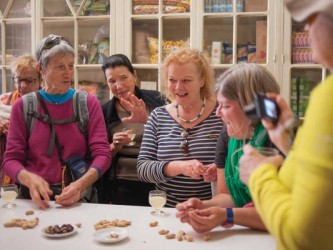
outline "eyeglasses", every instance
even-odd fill
[[[18,85],[22,84],[23,81],[26,85],[30,85],[35,83],[37,79],[29,78],[25,78],[13,77],[12,79],[14,83],[14,84]]]
[[[189,133],[189,129],[187,129],[181,132],[181,137],[185,140],[183,141],[182,141],[179,147],[182,151],[183,149],[183,155],[185,156],[189,156],[189,144],[188,139]]]
[[[57,45],[59,45],[61,41],[65,41],[66,43],[70,45],[70,43],[66,38],[58,36],[50,36],[52,37],[48,37],[45,41],[39,55],[40,55],[41,58],[41,56],[43,51],[46,50],[50,49]]]

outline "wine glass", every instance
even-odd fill
[[[11,208],[16,206],[17,205],[13,203],[16,198],[18,195],[18,190],[17,185],[13,184],[7,184],[9,185],[5,185],[1,186],[1,196],[6,202],[7,203],[2,206],[5,208]]]
[[[122,130],[123,132],[127,132],[128,137],[132,140],[130,143],[126,144],[126,146],[132,146],[136,144],[136,143],[137,142],[133,141],[136,136],[135,130],[133,129],[123,128]]]
[[[149,204],[156,210],[151,212],[152,215],[162,216],[166,213],[160,210],[165,206],[166,202],[167,195],[166,197],[166,192],[161,190],[153,190],[149,192]]]
[[[268,157],[278,155],[279,153],[279,152],[276,148],[264,147],[255,147],[255,150],[264,156]],[[243,150],[243,148],[241,147],[234,151],[232,155],[231,156],[231,163],[232,167],[237,168],[238,168],[238,164],[237,160],[238,158],[236,157],[239,152]]]
[[[279,152],[276,148],[262,147],[256,147],[255,150],[259,152],[261,154],[267,157],[272,156],[274,156],[279,154]]]

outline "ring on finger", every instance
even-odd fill
[[[115,140],[114,144],[115,146],[119,146],[119,140]]]

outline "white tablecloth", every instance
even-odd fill
[[[182,224],[175,216],[176,210],[171,208],[162,209],[167,212],[169,216],[159,217],[151,215],[152,208],[148,207],[90,204],[77,204],[71,207],[62,207],[51,203],[51,208],[44,210],[40,210],[31,200],[16,200],[17,207],[10,209],[2,208],[4,201],[0,198],[0,250],[37,249],[49,250],[104,249],[111,247],[114,249],[131,249],[136,250],[145,249],[166,249],[168,250],[189,249],[193,250],[198,249],[202,250],[211,249],[225,249],[229,250],[236,249],[257,250],[264,249],[262,250],[276,249],[274,239],[267,233],[251,230],[244,227],[236,226],[230,229],[225,229],[221,227],[216,228],[210,233],[212,237],[210,241],[204,241],[202,234],[196,234],[188,224]],[[116,219],[123,219],[130,220],[133,224],[125,228],[128,232],[128,238],[120,242],[104,244],[95,241],[93,235],[95,231],[94,224],[101,220],[113,220]],[[42,235],[42,229],[50,225],[58,224],[61,225],[68,223],[74,224],[81,223],[82,227],[77,229],[78,232],[65,238],[48,238]],[[6,228],[2,225],[6,222],[16,218],[32,220],[35,216],[39,218],[39,225],[33,229],[24,230],[20,228]],[[176,234],[181,230],[193,237],[193,242],[179,241],[175,239],[168,240],[157,232],[161,229],[165,229]],[[150,227],[149,223],[156,220],[160,223],[157,227]],[[24,213],[28,210],[34,210],[34,215],[28,216]]]

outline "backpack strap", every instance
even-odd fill
[[[87,104],[87,99],[88,93],[82,90],[75,90],[75,92],[73,98],[73,109],[74,115],[77,120],[78,126],[81,132],[87,137],[87,126],[89,119],[89,114]]]
[[[37,113],[37,97],[36,92],[32,92],[22,96],[23,104],[23,111],[24,119],[25,121],[28,134],[28,137],[30,137],[35,120],[34,114]]]
[[[88,123],[89,119],[89,113],[87,103],[87,99],[88,93],[85,91],[78,89],[77,91],[76,89],[73,98],[73,108],[74,116],[76,119],[79,128],[83,135],[84,135],[86,144],[86,150],[85,159],[88,163],[91,159],[91,154],[88,141],[89,139],[87,128]]]

